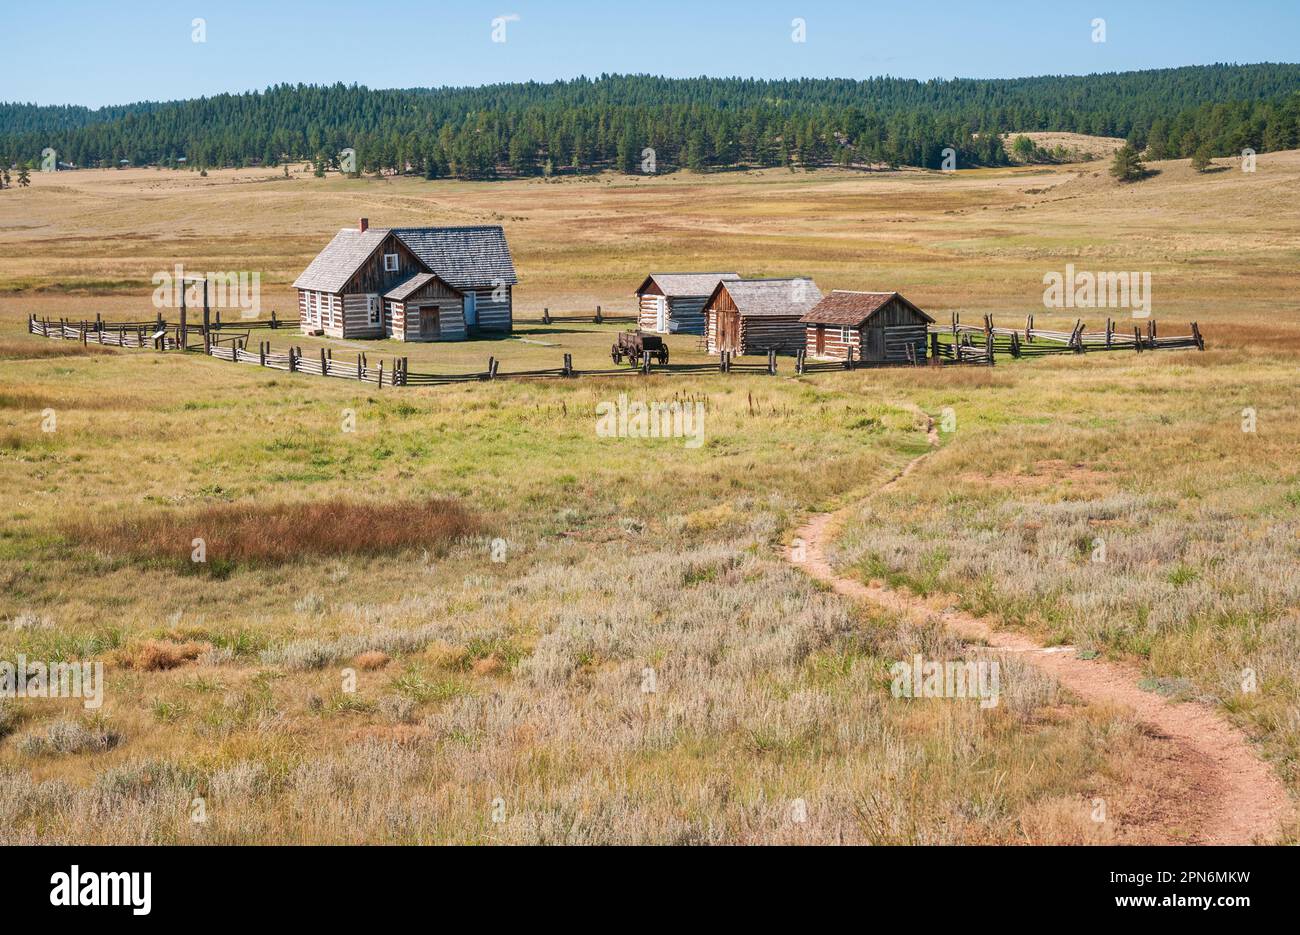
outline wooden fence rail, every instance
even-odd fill
[[[221,360],[289,372],[372,383],[378,386],[431,386],[505,379],[633,376],[651,374],[684,375],[716,372],[778,374],[780,366],[776,352],[768,352],[766,360],[734,360],[729,352],[721,354],[716,362],[656,365],[648,353],[635,366],[586,370],[575,369],[570,352],[564,354],[560,367],[502,371],[498,359],[489,356],[485,370],[456,373],[411,372],[405,356],[371,364],[364,351],[349,359],[336,359],[331,348],[320,347],[308,354],[295,345],[284,352],[272,352],[269,341],[259,341],[255,351],[248,349],[251,333],[242,321],[243,334],[220,335],[210,328],[201,345],[191,346],[189,336],[202,328],[168,323],[160,317],[148,322],[122,322],[51,320],[29,315],[28,332],[48,338],[131,348],[152,347],[157,350],[198,349]],[[1051,353],[1083,353],[1087,350],[1205,348],[1197,323],[1191,323],[1191,335],[1159,337],[1155,321],[1149,321],[1146,336],[1135,325],[1132,336],[1118,331],[1108,318],[1105,332],[1085,332],[1081,321],[1069,332],[1034,329],[1031,314],[1023,331],[995,327],[991,316],[985,316],[983,327],[962,324],[954,313],[950,333],[929,331],[930,363],[945,364],[992,365],[998,353],[1020,358]],[[852,357],[844,361],[808,362],[802,349],[795,354],[793,372],[797,375],[898,364],[865,363]],[[915,346],[909,348],[908,364],[919,365]]]

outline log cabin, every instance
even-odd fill
[[[512,288],[518,282],[503,230],[498,226],[403,228],[371,228],[364,217],[357,228],[341,229],[293,284],[298,291],[300,327],[304,334],[319,334],[340,339],[389,337],[406,341],[462,340],[480,332],[509,333],[513,328]]]
[[[709,273],[651,273],[636,291],[638,302],[638,329],[646,332],[703,335],[705,326],[704,306],[719,281],[740,280],[739,274],[734,272],[713,272]]]
[[[802,319],[805,335],[805,349],[807,357],[828,360],[847,360],[851,348],[854,360],[869,363],[900,363],[909,361],[908,346],[914,347],[916,361],[926,358],[928,326],[934,319],[896,292],[863,292],[834,290],[814,306]]]
[[[771,349],[779,353],[795,353],[805,342],[805,327],[801,320],[823,297],[812,279],[802,278],[737,280],[719,282],[705,304],[707,353],[716,354],[726,351],[734,355],[765,353]]]

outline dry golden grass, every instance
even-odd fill
[[[194,661],[204,652],[211,648],[210,644],[201,642],[180,642],[162,639],[149,639],[115,653],[115,662],[128,668],[146,671],[163,671],[176,668],[188,662]]]
[[[441,555],[454,541],[482,531],[482,521],[459,503],[440,498],[421,501],[353,502],[344,500],[275,504],[220,504],[185,513],[166,512],[123,519],[82,521],[66,527],[67,536],[77,544],[118,556],[229,565],[246,563],[275,564],[312,558],[357,555],[390,555],[419,547]],[[206,556],[194,558],[196,547],[201,547]]]
[[[13,347],[0,396],[0,518],[0,658],[130,660],[152,643],[211,647],[172,668],[112,666],[101,716],[88,720],[72,702],[28,700],[0,710],[0,831],[6,842],[217,842],[1090,843],[1169,840],[1168,792],[1190,800],[1164,747],[1123,712],[1082,708],[1017,659],[1004,660],[1004,703],[993,709],[889,696],[888,664],[917,652],[942,660],[972,652],[942,633],[848,606],[782,565],[775,550],[803,515],[866,495],[928,446],[911,402],[936,418],[951,407],[958,425],[941,450],[849,532],[845,558],[885,545],[879,572],[955,589],[1008,621],[1136,660],[1158,688],[1219,698],[1296,787],[1294,610],[1266,600],[1296,558],[1293,513],[1300,486],[1292,400],[1300,337],[1292,293],[1300,248],[1300,153],[1260,156],[1258,174],[1195,175],[1183,161],[1138,186],[1118,188],[1098,165],[956,173],[772,172],[475,184],[409,180],[267,179],[256,169],[196,175],[138,170],[59,174],[0,201],[0,327]],[[265,307],[291,308],[287,285],[332,233],[364,214],[374,223],[504,223],[521,273],[517,309],[631,308],[630,292],[649,269],[739,267],[748,274],[814,274],[823,288],[897,288],[939,317],[992,311],[1001,323],[1070,324],[1041,308],[1042,275],[1072,261],[1081,269],[1152,269],[1161,330],[1198,319],[1210,352],[1089,355],[968,369],[869,371],[775,378],[741,375],[484,384],[394,391],[150,351],[94,354],[21,334],[26,313],[137,319],[148,306],[148,275],[182,260],[189,268],[262,270]],[[489,353],[512,364],[603,363],[614,325],[522,328],[514,339],[419,347],[355,342],[337,353],[410,354],[412,367],[480,369]],[[594,408],[623,392],[645,400],[691,397],[707,404],[704,447],[595,436]],[[1078,560],[1090,518],[1104,522],[1125,577],[1107,581]],[[367,526],[328,509],[343,503],[401,509],[392,537],[357,550]],[[426,499],[465,505],[463,532],[435,537],[409,510]],[[212,556],[252,556],[223,576],[184,574],[196,536]],[[266,518],[287,503],[321,508],[267,533]],[[492,516],[508,546],[498,563],[475,516]],[[1260,431],[1244,439],[1238,425],[1243,407],[1258,409]],[[1233,690],[1244,665],[1259,672],[1259,692]],[[209,823],[189,822],[187,801],[206,797]],[[694,360],[694,338],[672,337],[673,357]],[[1090,818],[1094,797],[1110,803],[1104,825]],[[58,413],[58,431],[41,432],[45,408]],[[340,432],[342,411],[355,413],[356,432]],[[1132,599],[1159,594],[1143,617]]]

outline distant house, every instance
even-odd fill
[[[928,326],[934,319],[896,292],[862,292],[835,290],[814,306],[802,319],[805,331],[805,346],[808,357],[832,360],[846,360],[851,348],[854,360],[866,362],[907,362],[909,345],[915,349],[915,359],[921,360],[926,358]]]
[[[408,341],[460,340],[475,332],[508,332],[512,330],[512,287],[518,282],[502,229],[496,226],[429,228],[370,228],[364,217],[357,228],[342,228],[293,284],[298,291],[301,331],[343,339],[388,337]]]
[[[814,281],[806,278],[739,280],[719,282],[705,304],[708,352],[714,355],[726,350],[735,355],[762,353],[772,350],[782,353],[795,353],[805,342],[805,328],[801,321],[802,317],[823,298]]]
[[[703,306],[719,282],[741,279],[736,272],[715,273],[651,273],[636,291],[638,299],[638,328],[642,331],[662,333],[703,334],[705,326]]]

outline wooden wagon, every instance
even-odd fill
[[[621,364],[625,356],[629,363],[635,366],[641,363],[644,354],[648,352],[661,365],[666,365],[669,360],[669,351],[661,336],[637,331],[625,331],[618,334],[611,348],[611,358],[615,364]]]

